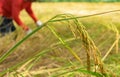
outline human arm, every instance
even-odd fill
[[[22,21],[22,19],[21,21],[19,14],[20,16],[21,6],[22,0],[18,0],[18,3],[17,1],[13,1],[12,8],[12,17],[18,25],[22,27],[23,29],[27,31],[29,29]]]
[[[28,6],[27,5],[27,9],[26,7],[25,9],[29,15],[34,21],[37,25],[37,26],[41,26],[42,24],[43,23],[39,20],[38,19],[35,15],[32,9],[32,3],[30,2]]]

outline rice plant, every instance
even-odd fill
[[[119,35],[119,31],[116,26],[117,25],[115,25],[112,23],[106,22],[108,23],[101,24],[103,25],[109,29],[110,30],[114,32],[115,34],[115,40],[111,47],[110,48],[105,55],[102,60],[103,60],[107,57],[114,47],[115,47],[115,51],[117,51],[115,53],[117,54],[119,50],[119,42],[120,36]]]
[[[24,47],[28,47],[23,45],[25,43],[32,44],[28,41],[34,41],[33,39],[39,39],[39,41],[36,41],[37,43],[31,45],[29,48],[35,47],[34,49],[36,48],[36,50],[32,50],[32,55],[25,58],[22,57],[22,55],[19,56],[20,60],[18,63],[11,65],[12,66],[0,72],[0,76],[3,77],[34,77],[32,76],[41,77],[75,77],[86,76],[84,77],[90,76],[103,77],[103,76],[107,77],[107,71],[108,73],[109,71],[105,68],[104,67],[104,62],[103,62],[106,58],[113,47],[116,45],[116,53],[118,53],[119,43],[119,32],[115,26],[114,28],[114,24],[109,24],[112,25],[109,29],[110,29],[116,33],[116,40],[113,45],[112,45],[108,51],[108,54],[106,52],[106,55],[102,58],[101,52],[97,47],[94,41],[89,34],[84,24],[77,19],[79,18],[83,18],[91,16],[95,16],[94,15],[90,15],[79,17],[69,14],[60,14],[53,17],[42,25],[41,27],[37,28],[30,34],[26,36],[15,44],[15,42],[13,42],[15,45],[11,47],[11,46],[6,49],[10,49],[7,52],[5,51],[1,53],[0,58],[0,64],[4,63],[10,59],[7,58],[10,58],[11,54],[15,54],[16,50],[18,49],[19,51],[22,50],[22,44]],[[38,34],[35,36],[38,31],[43,32],[43,34],[47,37],[42,39],[42,35]],[[108,13],[110,12],[103,12],[105,13],[94,14],[96,15]],[[53,38],[48,38],[48,37],[52,37]],[[8,41],[8,43],[10,42],[12,41]],[[37,46],[38,47],[40,48],[37,49]],[[108,77],[110,77],[110,75],[108,75]],[[10,38],[9,36],[8,40]],[[40,40],[41,42],[39,43]],[[47,63],[46,61],[47,58]],[[44,65],[41,64],[43,63]],[[83,57],[84,55],[84,59]]]
[[[80,64],[83,64],[79,66],[83,66],[85,65],[80,58],[80,57],[76,52],[72,50],[68,43],[63,40],[57,33],[53,27],[51,27],[50,23],[53,23],[58,22],[60,21],[58,19],[64,18],[68,25],[74,37],[77,38],[78,38],[78,36],[83,43],[85,51],[86,49],[87,59],[87,66],[88,74],[94,75],[96,76],[98,75],[93,72],[93,73],[88,72],[94,70],[95,70],[96,73],[97,71],[96,66],[100,67],[101,73],[101,77],[104,72],[103,64],[100,58],[100,54],[101,55],[99,51],[90,37],[85,29],[85,25],[84,27],[73,15],[67,14],[61,14],[59,15],[58,15],[54,17],[46,22],[40,27],[36,29],[30,34],[26,36],[21,40],[14,46],[3,55],[0,58],[0,63],[2,63],[8,56],[14,52],[14,50],[28,38],[33,34],[39,30],[43,27],[47,26],[54,35],[57,39],[58,38],[61,43],[62,45],[63,43],[63,47],[67,48],[70,53],[76,58],[77,62],[80,62]],[[1,76],[8,73],[9,75],[24,76],[29,75],[27,76],[31,75],[29,74],[29,70],[33,67],[38,60],[40,60],[41,56],[44,54],[47,54],[48,51],[44,53],[41,52],[43,51],[40,51],[40,56],[39,54],[38,52],[36,55],[39,55],[39,56],[36,57],[34,54],[34,57],[27,59],[27,62],[26,59],[24,63],[24,61],[15,66],[12,67],[7,70],[5,70],[5,72],[0,73]],[[73,20],[72,24],[76,25],[73,27],[70,22],[68,18],[71,18],[72,16]],[[95,68],[91,70],[91,65],[95,66]],[[94,62],[92,64],[91,60],[92,58]],[[22,74],[23,69],[26,74],[23,74],[23,72]],[[79,67],[75,67],[73,68],[77,68]],[[16,67],[17,69],[15,72]],[[53,20],[56,21],[54,22],[53,21]],[[53,49],[53,48],[54,47],[50,48]],[[72,62],[73,64],[75,63],[73,62]],[[54,20],[58,20],[58,21],[57,21]],[[68,20],[66,20],[67,18]],[[87,74],[87,71],[86,72]],[[27,73],[28,71],[28,74]]]

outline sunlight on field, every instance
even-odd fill
[[[65,14],[69,13],[67,14],[72,14],[77,16],[81,16],[94,14],[98,13],[105,12],[113,10],[119,10],[120,4],[120,3],[107,3],[109,4],[105,3],[75,3],[71,2],[69,3],[62,3],[62,5],[61,7],[61,3],[34,3],[33,6],[34,10],[36,14],[39,18],[41,20],[45,22],[46,21],[52,17],[58,14],[67,13]],[[111,13],[103,15],[99,15],[103,18],[106,17],[105,19],[107,18],[115,22],[120,22],[119,18],[120,16],[120,12],[114,12],[116,13]],[[25,19],[27,18],[22,18]]]
[[[74,56],[69,53],[68,50],[72,51],[72,50],[76,52],[79,57],[83,60],[83,64],[86,63],[86,53],[84,49],[83,44],[85,42],[86,36],[81,35],[77,34],[79,28],[75,27],[76,23],[77,22],[72,21],[67,21],[55,22],[48,24],[52,27],[54,27],[53,30],[49,27],[45,27],[40,30],[33,35],[24,42],[16,49],[14,51],[6,60],[1,63],[0,68],[0,73],[4,70],[8,70],[8,68],[20,63],[21,62],[27,59],[32,57],[32,59],[26,62],[18,68],[15,68],[18,70],[13,70],[12,73],[8,72],[5,76],[6,76],[13,73],[18,74],[16,73],[17,71],[19,75],[20,74],[24,75],[24,77],[29,76],[33,77],[33,76],[37,77],[41,76],[42,77],[46,77],[50,76],[55,73],[55,76],[58,72],[60,75],[60,73],[72,70],[74,68],[78,68],[76,67],[82,68],[84,67],[78,65],[82,65],[77,62],[77,61]],[[112,51],[111,52],[106,60],[106,56],[105,58],[105,66],[109,74],[113,73],[113,75],[116,74],[118,76],[120,73],[118,69],[113,67],[119,67],[119,62],[120,58],[116,59],[116,57],[120,56],[119,54],[115,54],[117,50],[120,51],[120,44],[119,39],[120,33],[119,35],[120,27],[120,11],[118,12],[110,13],[102,15],[83,18],[78,19],[82,25],[82,29],[86,30],[90,36],[93,41],[93,42],[89,44],[92,44],[94,41],[96,45],[94,45],[93,44],[93,48],[97,46],[101,53],[102,58],[105,56],[108,51]],[[77,3],[71,2],[69,3],[65,2],[63,3],[34,3],[33,5],[33,9],[35,13],[39,19],[40,20],[44,22],[48,21],[52,17],[58,14],[62,14],[64,13],[68,14],[72,14],[76,16],[83,16],[88,15],[115,10],[119,10],[120,8],[120,3]],[[0,39],[0,57],[25,36],[24,32],[20,27],[16,26],[17,27],[17,31],[5,37],[1,38]],[[24,10],[21,13],[21,17],[22,21],[26,23],[32,30],[36,29],[36,26],[32,20],[27,14]],[[81,75],[82,76],[87,76],[82,73],[75,72],[76,76],[72,73],[69,75],[63,75],[67,77],[69,76],[73,77],[74,76],[76,77]],[[40,51],[41,52],[46,52],[45,50],[50,48],[52,47],[54,48],[47,53],[41,56],[39,56],[36,60],[36,54],[41,55]],[[81,36],[80,38],[84,37],[85,39],[81,39],[85,41],[81,43],[82,41],[76,36]],[[64,44],[64,40],[68,45],[70,47],[67,47],[66,43],[65,45],[61,45]],[[51,31],[56,30],[56,34]],[[117,74],[113,70],[118,70]],[[60,40],[61,41],[60,37],[63,39],[61,44]],[[84,66],[85,69],[87,67],[85,66]],[[34,60],[35,58],[35,61],[31,61]],[[111,63],[113,62],[116,64]],[[56,35],[58,34],[59,36]],[[89,40],[88,38],[87,41]]]
[[[44,22],[48,20],[52,17],[58,14],[66,13],[67,14],[72,14],[78,16],[82,16],[94,14],[104,12],[115,10],[119,10],[120,4],[120,3],[75,3],[71,2],[69,3],[62,3],[62,5],[61,7],[61,3],[34,3],[33,5],[33,9],[35,12],[35,13],[40,20]],[[120,22],[119,17],[120,19],[120,12],[116,12],[114,13],[110,13],[102,15],[100,15],[97,17],[101,16],[103,19],[112,20],[114,22]],[[21,17],[24,21],[27,24],[31,27],[33,28],[36,27],[33,23],[34,23],[30,17],[23,11],[23,13],[21,13]],[[31,26],[31,24],[33,25],[35,26]]]
[[[120,3],[107,3],[109,4],[103,3],[62,3],[62,6],[61,3],[46,3],[48,4],[44,3],[42,3],[38,4],[40,3],[35,3],[33,6],[34,10],[38,13],[44,13],[49,12],[57,14],[55,13],[59,14],[60,13],[68,13],[81,15],[82,13],[82,15],[91,14],[99,12],[110,11],[111,10],[115,10],[119,9]],[[35,10],[36,9],[38,10]]]

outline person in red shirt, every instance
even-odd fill
[[[33,12],[32,8],[31,5],[32,7],[32,2],[37,1],[35,0],[0,0],[0,16],[2,17],[1,20],[2,18],[2,23],[0,25],[0,32],[3,33],[9,33],[11,31],[15,31],[16,29],[13,23],[13,19],[23,30],[25,30],[28,35],[31,31],[31,29],[25,24],[23,22],[20,18],[19,16],[21,11],[24,9],[26,10],[26,11],[29,15],[34,21],[37,25],[37,26],[41,26],[42,24],[42,22],[38,20],[38,19]]]

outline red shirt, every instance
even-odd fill
[[[24,0],[0,0],[0,15],[3,16],[4,16],[14,19],[17,24],[23,27],[25,27],[25,25],[21,20],[19,16],[21,10],[25,9],[26,11],[32,18],[36,23],[37,19],[34,14],[31,7],[32,3]]]

